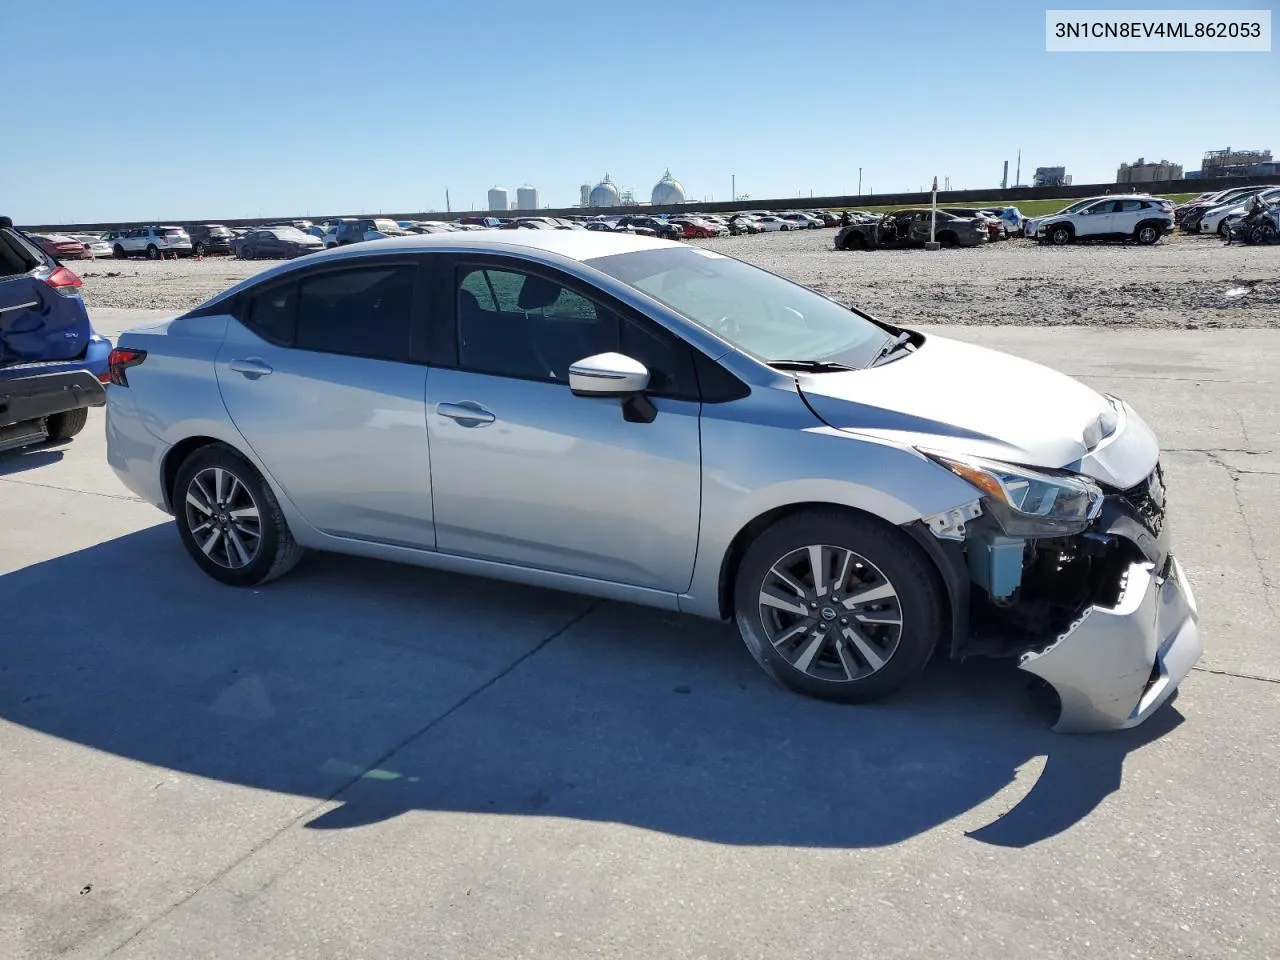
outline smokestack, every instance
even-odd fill
[[[1003,164],[1003,170],[1001,186],[1002,190],[1007,188],[1008,161],[1006,159]]]

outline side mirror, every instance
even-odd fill
[[[577,396],[604,398],[620,398],[643,392],[648,386],[650,377],[648,369],[641,363],[628,356],[617,353],[604,353],[587,357],[572,364],[569,369],[569,382],[571,390]]]
[[[575,396],[594,398],[615,398],[621,400],[624,418],[627,422],[648,423],[656,419],[657,409],[644,392],[649,387],[650,373],[643,363],[625,355],[611,352],[590,356],[572,364],[569,369],[569,383],[571,391]]]

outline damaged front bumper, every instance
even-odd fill
[[[1204,650],[1198,627],[1198,613],[1192,591],[1176,558],[1169,554],[1160,573],[1150,561],[1130,564],[1120,598],[1115,607],[1089,606],[1051,645],[1039,652],[1023,653],[1018,666],[1048,682],[1058,694],[1061,706],[1055,732],[1084,733],[1131,728],[1143,722],[1170,697]]]

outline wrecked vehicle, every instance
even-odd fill
[[[912,247],[920,247],[929,242],[932,213],[929,209],[912,209],[892,212],[870,222],[854,222],[842,227],[835,237],[835,250],[867,250]],[[977,246],[990,241],[990,231],[986,217],[963,217],[937,210],[934,238],[944,246]]]
[[[847,703],[879,699],[913,680],[933,656],[1012,658],[1059,694],[1058,731],[1101,731],[1140,724],[1168,698],[1202,652],[1194,597],[1169,544],[1164,484],[1155,437],[1131,407],[1052,370],[1002,353],[886,323],[754,266],[710,250],[629,234],[582,231],[479,231],[376,241],[292,261],[257,274],[182,316],[125,332],[109,361],[107,459],[129,490],[175,516],[178,537],[198,567],[221,582],[248,588],[287,573],[306,548],[364,555],[734,620],[749,652],[772,679],[808,695]]]

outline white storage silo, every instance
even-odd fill
[[[509,207],[508,192],[505,188],[499,187],[493,187],[488,190],[488,211],[506,211]]]
[[[517,208],[521,210],[538,210],[538,194],[536,189],[528,185],[517,188]]]

